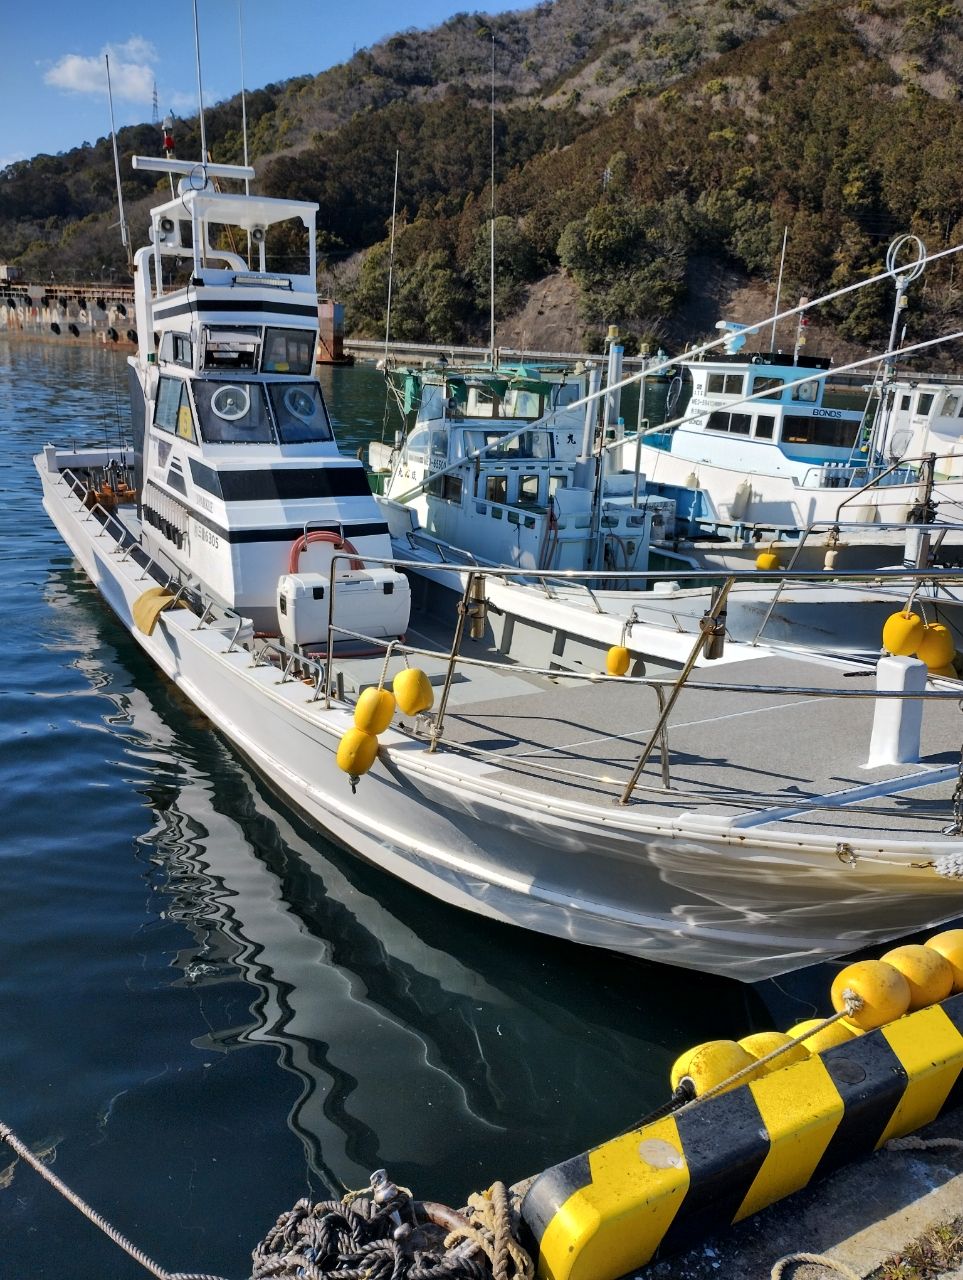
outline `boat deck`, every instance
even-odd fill
[[[655,818],[698,814],[710,829],[752,830],[778,821],[781,830],[816,835],[820,830],[871,838],[877,831],[909,840],[936,841],[952,818],[951,799],[959,767],[963,719],[955,700],[924,702],[921,762],[867,768],[875,701],[868,697],[833,697],[876,688],[872,668],[756,650],[755,656],[697,669],[673,708],[668,727],[670,789],[663,789],[660,753],[657,744],[629,802]],[[658,719],[656,691],[639,683],[608,680],[574,682],[510,669],[463,667],[453,684],[443,728],[442,750],[466,753],[487,763],[499,780],[541,793],[593,805],[616,803]],[[730,690],[727,685],[763,687],[767,692]],[[792,688],[812,688],[812,693],[794,694]]]

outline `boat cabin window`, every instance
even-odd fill
[[[448,453],[449,435],[447,427],[436,428],[430,432],[430,454],[432,463],[438,466],[444,466],[448,460]]]
[[[548,460],[554,455],[554,438],[551,432],[543,431],[524,431],[497,448],[497,457]]]
[[[856,421],[808,417],[800,415],[786,415],[783,420],[782,437],[784,443],[802,444],[851,449],[855,443],[860,423]]]
[[[916,411],[918,415],[928,415],[933,405],[934,397],[934,393],[921,393],[919,396]]]
[[[523,475],[519,477],[517,502],[524,505],[537,505],[539,500],[539,483],[540,477],[536,475]]]
[[[960,398],[954,394],[946,393],[940,411],[940,416],[947,417],[956,417],[959,409]]]
[[[159,359],[161,363],[172,363],[193,369],[193,345],[189,335],[167,331],[161,337],[159,352]]]
[[[542,415],[542,398],[537,392],[516,388],[509,388],[505,397],[505,416],[511,418],[535,419]]]
[[[568,476],[564,474],[554,474],[549,477],[548,492],[549,500],[551,500],[559,489],[563,489],[568,487]]]
[[[555,409],[562,408],[577,401],[584,393],[581,385],[577,382],[563,382],[553,386],[550,398],[551,407]]]
[[[745,378],[743,374],[727,373],[709,373],[707,380],[707,393],[743,394],[744,390]]]
[[[194,421],[187,392],[187,385],[182,379],[160,376],[158,383],[157,397],[155,404],[154,425],[160,429],[192,442],[196,440]]]
[[[316,333],[312,330],[267,327],[265,331],[262,361],[262,370],[266,372],[287,373],[298,375],[308,375],[314,371]]]
[[[461,503],[463,484],[462,479],[455,475],[444,475],[432,479],[427,486],[427,491],[433,495],[454,503]]]
[[[507,475],[490,475],[486,477],[485,496],[488,501],[499,503],[505,503],[507,500]]]
[[[286,444],[325,441],[332,439],[332,432],[320,389],[315,382],[299,383],[268,383],[268,389],[281,443]]]
[[[707,430],[748,436],[750,432],[751,416],[745,413],[731,413],[724,411],[715,411],[709,414],[707,425]]]
[[[420,427],[409,436],[407,442],[407,453],[420,459],[424,459],[428,453],[430,437],[430,431],[425,427]]]
[[[499,401],[490,388],[469,386],[465,414],[469,417],[498,417],[498,411]]]
[[[909,411],[911,399],[910,395],[902,395],[900,403],[900,411]]]
[[[756,395],[766,392],[765,398],[777,400],[781,399],[782,388],[784,387],[784,379],[768,376],[755,376],[752,382],[752,393]]]
[[[754,437],[760,439],[772,439],[774,434],[774,426],[775,420],[773,416],[769,415],[760,415],[755,419]]]
[[[213,381],[195,381],[193,387],[203,439],[212,443],[274,443],[274,437],[263,387],[257,383],[233,383]]]
[[[809,381],[802,382],[792,388],[792,399],[795,401],[808,402],[814,402],[818,397],[819,383],[813,379]]]
[[[243,326],[229,329],[213,327],[205,329],[203,345],[203,368],[208,369],[239,369],[256,370],[260,343],[260,328]]]

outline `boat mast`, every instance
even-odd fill
[[[122,244],[125,250],[129,267],[132,267],[132,256],[123,202],[120,169],[112,97],[112,90],[109,65],[109,55],[105,53],[107,84],[112,143],[119,216],[119,222]]]
[[[784,229],[775,301],[771,334],[770,353],[774,354],[776,350],[776,317],[779,313],[779,309],[786,251],[788,235],[788,224]]]
[[[491,171],[490,232],[490,347],[491,369],[495,369],[496,358],[495,337],[495,34],[491,29],[491,99],[490,120],[491,142]]]
[[[249,167],[248,150],[248,140],[244,67],[243,23],[242,8],[242,0],[238,0],[238,17],[241,83],[242,126],[243,146],[243,164],[245,168]],[[244,181],[245,189],[245,194],[250,194],[250,181],[246,177]]]
[[[384,358],[386,374],[389,354],[390,319],[392,298],[393,268],[398,182],[399,160],[400,150],[396,149],[390,241],[386,321],[385,346]]]
[[[203,103],[199,33],[197,7],[197,0],[192,0],[195,42],[195,53],[197,86],[201,151],[201,164],[205,180],[207,179],[207,171],[208,155],[206,143],[205,121]]]

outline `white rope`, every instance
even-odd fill
[[[785,1266],[795,1263],[821,1266],[832,1270],[847,1280],[863,1280],[862,1274],[856,1272],[845,1264],[826,1255],[803,1252],[786,1255],[780,1259],[772,1266],[770,1280],[781,1280]]]

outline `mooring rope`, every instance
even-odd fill
[[[487,1192],[470,1196],[467,1209],[461,1214],[446,1206],[413,1200],[409,1190],[394,1185],[382,1169],[372,1175],[370,1190],[349,1192],[340,1200],[327,1200],[313,1204],[305,1197],[284,1213],[254,1252],[253,1280],[322,1280],[333,1275],[339,1280],[533,1280],[533,1261],[517,1241],[518,1224],[506,1186],[498,1181]]]
[[[136,1246],[52,1172],[6,1124],[0,1122],[0,1139],[13,1149],[16,1154],[28,1164],[116,1244],[159,1280],[223,1280],[223,1278],[203,1273],[171,1273],[162,1268],[143,1251]]]
[[[773,1266],[771,1270],[770,1280],[781,1280],[785,1267],[793,1263],[815,1265],[830,1269],[847,1280],[864,1280],[863,1276],[841,1262],[826,1255],[802,1252],[782,1256]]]

